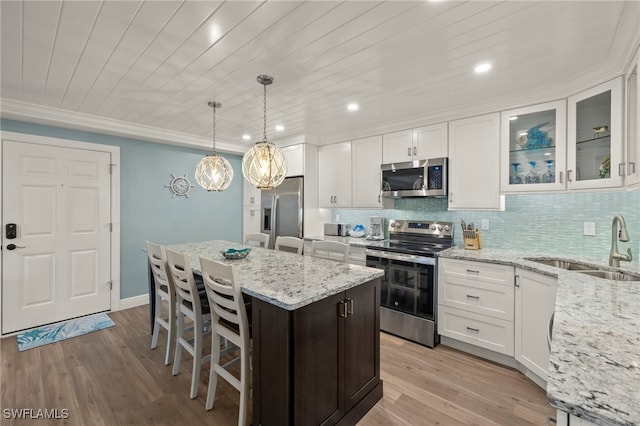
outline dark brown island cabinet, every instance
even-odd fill
[[[379,298],[380,294],[380,277],[357,286],[317,301],[295,310],[286,310],[253,297],[253,426],[354,425],[381,399],[384,386],[380,378]]]

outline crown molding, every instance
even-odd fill
[[[115,136],[128,137],[148,141],[205,150],[210,150],[211,140],[189,134],[148,126],[135,124],[71,111],[4,98],[0,98],[0,116],[3,118],[76,130],[87,131]],[[223,142],[217,142],[216,147],[219,152],[242,155],[246,147]]]

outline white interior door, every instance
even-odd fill
[[[110,265],[111,261],[110,232],[110,153],[105,152],[5,141],[3,145],[3,201],[2,300],[2,334],[110,309]],[[16,223],[17,234],[15,239],[8,239],[6,224]]]

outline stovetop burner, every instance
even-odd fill
[[[397,253],[410,254],[428,257],[434,257],[436,253],[451,247],[453,242],[453,227],[451,222],[421,221],[395,220],[391,220],[389,224],[389,234],[390,240],[374,244],[369,245],[367,249]]]

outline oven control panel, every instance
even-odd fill
[[[414,234],[438,236],[444,236],[453,238],[453,229],[452,222],[424,221],[403,220],[391,219],[389,222],[389,231],[390,235],[399,233],[408,234]]]

